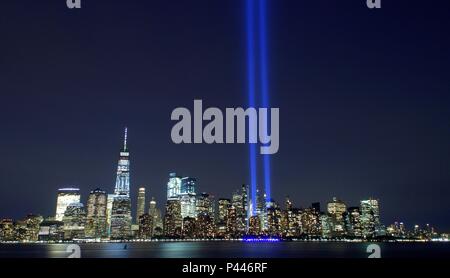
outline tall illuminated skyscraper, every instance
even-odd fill
[[[367,200],[363,200],[360,202],[361,218],[361,223],[362,233],[364,237],[373,237],[380,233],[380,218],[379,205],[378,200],[370,198]]]
[[[246,205],[244,199],[246,199],[246,192],[244,196],[244,192],[239,192],[239,190],[232,195],[232,205],[235,210],[236,216],[236,227],[237,231],[236,231],[238,234],[242,235],[246,232],[247,220],[246,222],[247,217],[246,212]],[[243,186],[243,189],[245,189],[245,186]]]
[[[152,232],[151,237],[157,236],[162,234],[163,230],[163,220],[162,215],[160,210],[157,206],[157,204],[154,197],[153,196],[151,200],[149,203],[149,208],[148,213],[150,216],[152,220]]]
[[[356,237],[360,237],[362,236],[361,223],[361,215],[360,208],[358,207],[349,207],[345,216],[346,230],[348,235],[351,236]]]
[[[161,221],[161,219],[159,219],[160,215],[158,215],[158,210],[156,206],[156,202],[154,197],[152,197],[150,203],[149,201],[149,206],[148,213],[150,217],[152,226],[151,229],[151,235],[153,238],[155,228],[158,221]]]
[[[167,200],[176,200],[180,201],[182,218],[186,217],[190,217],[194,218],[197,216],[196,207],[196,195],[195,191],[196,183],[196,179],[194,178],[186,177],[182,178],[175,173],[170,173],[169,178],[167,185]]]
[[[327,211],[330,217],[332,226],[332,235],[335,236],[339,236],[345,234],[344,213],[346,212],[347,208],[346,204],[342,201],[338,199],[334,196],[332,201],[327,203]]]
[[[59,221],[63,221],[64,214],[68,206],[73,203],[79,203],[80,201],[80,193],[78,188],[62,188],[58,190],[57,201],[56,209],[55,220]]]
[[[181,213],[183,218],[188,217],[194,218],[197,216],[196,207],[196,195],[195,191],[196,183],[196,178],[185,177],[181,179],[181,185],[179,197],[181,202]]]
[[[166,211],[164,223],[164,232],[165,236],[172,238],[175,237],[180,237],[182,233],[182,224],[181,205],[180,200],[175,199],[175,200],[171,199],[173,200],[168,200],[166,204]]]
[[[156,213],[157,208],[156,206],[156,202],[154,197],[152,197],[150,203],[149,201],[149,206],[148,213],[152,216],[154,216]]]
[[[137,207],[136,218],[136,222],[139,222],[139,217],[145,213],[145,193],[146,195],[145,189],[144,187],[140,187],[138,192]]]
[[[124,195],[129,196],[130,190],[130,170],[129,151],[127,145],[127,128],[125,128],[124,137],[124,142],[123,147],[120,152],[120,157],[118,162],[117,173],[116,183],[115,188],[115,192],[114,190],[115,195]]]
[[[196,202],[196,207],[197,215],[204,214],[202,215],[207,215],[211,218],[214,218],[214,197],[204,192],[199,195]]]
[[[220,198],[218,201],[218,222],[221,222],[226,223],[227,221],[228,214],[228,210],[231,205],[231,203],[230,199]]]
[[[127,145],[127,129],[125,127],[123,147],[120,152],[120,157],[118,162],[116,183],[115,188],[111,211],[110,230],[110,237],[114,239],[125,239],[131,236],[131,227],[132,221],[131,210],[130,187],[130,170],[129,151]]]
[[[169,176],[169,180],[167,184],[167,200],[175,200],[179,198],[179,195],[181,191],[181,177],[177,176],[177,174],[175,173],[170,173]]]
[[[87,216],[85,229],[85,233],[86,237],[95,238],[102,238],[107,237],[107,196],[106,192],[98,188],[91,192],[88,198],[87,205]]]
[[[185,177],[181,179],[181,183],[180,194],[195,194],[196,180],[197,179],[189,177]]]
[[[265,231],[267,228],[267,206],[266,202],[267,198],[267,195],[258,189],[256,189],[256,213],[259,217],[261,227],[261,231]]]

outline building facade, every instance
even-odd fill
[[[374,237],[380,234],[380,227],[381,229],[380,218],[378,200],[370,198],[367,200],[363,200],[360,202],[361,218],[361,223],[362,235],[367,238]]]
[[[91,238],[105,238],[108,236],[107,221],[107,196],[106,192],[98,188],[90,192],[87,203],[87,212],[85,233],[86,237]]]
[[[64,239],[67,240],[76,239],[80,239],[85,237],[85,233],[86,213],[83,203],[73,203],[68,206],[64,214],[63,220],[64,224]]]
[[[144,187],[140,187],[138,191],[137,203],[136,218],[137,223],[139,223],[139,217],[145,213],[146,192]]]
[[[80,201],[80,195],[79,188],[62,188],[58,190],[57,199],[55,218],[55,220],[60,221],[63,219],[65,211],[70,204],[75,203],[79,203]]]
[[[168,200],[166,206],[166,212],[164,220],[164,234],[166,237],[173,238],[178,238],[182,236],[182,221],[183,219],[181,213],[181,205],[180,200],[175,199],[177,200]]]
[[[127,239],[131,237],[131,227],[132,223],[131,208],[131,200],[129,196],[124,195],[120,195],[114,197],[112,208],[111,217],[111,229],[110,238],[113,239],[119,240],[123,239]]]

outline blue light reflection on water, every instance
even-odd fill
[[[80,244],[82,258],[95,258],[99,257],[106,258],[367,258],[369,254],[365,251],[369,243],[323,242],[267,242],[208,241],[204,242],[141,242],[127,243],[124,249],[125,243],[96,243]],[[387,258],[429,258],[450,257],[450,243],[380,243],[382,257]],[[25,258],[64,258],[71,254],[66,251],[67,244],[0,244],[0,258],[20,257]]]

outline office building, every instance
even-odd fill
[[[146,192],[144,187],[140,187],[138,191],[137,203],[136,218],[137,223],[139,223],[139,217],[145,213],[145,208]]]
[[[110,239],[127,239],[131,237],[131,227],[132,223],[131,208],[131,200],[129,196],[125,195],[114,196],[111,214],[111,228]]]
[[[166,237],[173,238],[178,238],[182,236],[182,224],[181,205],[180,200],[175,199],[175,200],[171,199],[173,200],[168,200],[166,206],[166,212],[164,220],[164,234]]]
[[[67,240],[76,239],[80,239],[85,237],[85,233],[86,213],[83,203],[73,203],[68,206],[64,214],[63,220],[64,224],[63,228],[64,230],[64,239]]]
[[[68,206],[73,203],[79,203],[80,201],[80,193],[78,188],[62,188],[58,190],[57,199],[55,218],[55,220],[60,221],[62,221],[65,212]]]
[[[85,236],[89,238],[105,238],[108,236],[107,223],[107,196],[106,192],[98,188],[90,192],[87,203],[87,212],[85,232]]]

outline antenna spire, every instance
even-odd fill
[[[124,150],[127,150],[127,134],[128,130],[127,132],[128,128],[126,127],[125,126],[124,137]]]

